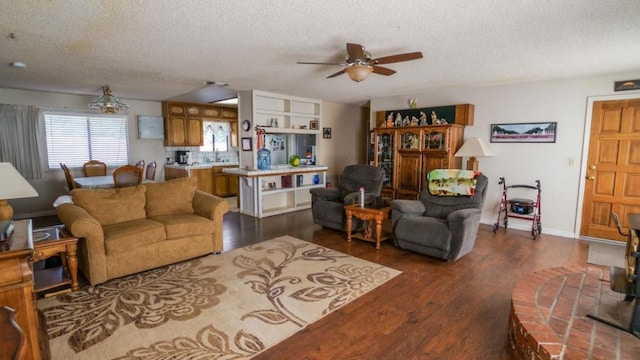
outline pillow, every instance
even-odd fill
[[[140,219],[146,218],[145,207],[145,193],[146,189],[144,185],[140,185],[135,187],[129,187],[114,189],[75,189],[71,192],[73,203],[83,208],[97,220],[102,226]]]
[[[477,173],[470,170],[448,169],[436,169],[429,172],[427,176],[428,188],[431,195],[438,196],[473,196],[475,193],[475,189],[477,181],[476,177]]]
[[[165,215],[169,215],[189,213],[194,213],[193,203],[193,199],[197,185],[197,177],[184,177],[163,182],[151,183],[144,183],[147,188],[146,195],[146,213],[147,217],[151,217]]]

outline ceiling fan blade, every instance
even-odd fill
[[[392,75],[397,72],[396,71],[388,68],[374,65],[372,65],[373,69],[373,73],[389,76],[390,75]]]
[[[413,60],[422,58],[423,56],[421,52],[412,52],[408,53],[393,55],[382,57],[372,60],[372,63],[377,64],[385,64],[394,63]]]
[[[316,62],[297,62],[297,64],[305,64],[322,65],[340,65],[344,66],[346,64],[342,63],[334,63]]]
[[[363,46],[359,44],[347,43],[346,45],[347,51],[349,58],[353,61],[357,59],[364,60],[365,56],[364,48]]]
[[[340,71],[329,76],[326,77],[328,78],[332,78],[340,75],[346,72],[345,71],[344,69]]]

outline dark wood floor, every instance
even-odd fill
[[[384,242],[377,252],[373,244],[356,240],[347,244],[345,234],[313,225],[310,209],[289,214],[259,219],[236,213],[225,213],[224,224],[225,251],[280,236],[289,235],[402,271],[401,275],[313,324],[255,358],[260,360],[275,359],[509,359],[507,331],[511,292],[515,284],[527,274],[538,270],[570,264],[586,264],[587,242],[543,234],[534,241],[528,232],[502,228],[494,235],[490,225],[482,225],[473,252],[454,263],[446,263],[394,247],[391,241]]]
[[[575,263],[586,264],[588,246],[586,242],[543,234],[534,241],[528,232],[501,228],[495,235],[490,225],[482,225],[473,252],[454,263],[447,263],[396,248],[391,241],[385,241],[377,252],[372,243],[355,240],[349,244],[344,233],[322,228],[313,224],[310,210],[258,220],[236,213],[225,215],[225,250],[283,235],[290,235],[339,251],[403,271],[398,277],[315,323],[257,357],[261,360],[268,359],[509,359],[507,328],[511,294],[514,285],[527,274],[538,270]]]

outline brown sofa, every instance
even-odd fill
[[[78,264],[81,271],[93,286],[111,279],[212,253],[218,253],[223,250],[222,227],[223,216],[229,209],[229,203],[224,199],[196,190],[196,178],[181,178],[165,182],[148,183],[134,187],[114,189],[74,189],[71,194],[73,202],[60,205],[56,209],[57,215],[74,236],[81,238],[78,244]]]

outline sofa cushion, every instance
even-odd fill
[[[145,208],[145,193],[146,189],[144,185],[139,186],[114,189],[75,189],[71,191],[73,202],[84,209],[97,219],[102,226],[120,223],[138,219],[143,219],[146,217]]]
[[[164,227],[161,223],[146,219],[139,219],[126,222],[109,225],[103,227],[105,242],[106,254],[109,256],[115,254],[127,252],[137,249],[156,242],[162,241],[166,239],[166,235]],[[148,254],[150,257],[154,254]]]
[[[156,216],[149,219],[164,224],[167,239],[174,239],[198,235],[209,235],[215,233],[215,223],[211,220],[207,218],[194,214],[183,213],[183,214],[166,215]]]
[[[197,186],[197,178],[193,177],[187,177],[170,180],[165,182],[151,183],[146,183],[147,188],[146,195],[146,216],[150,218],[157,216],[187,213],[193,214],[194,210],[192,202]]]

